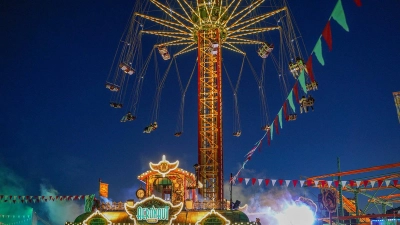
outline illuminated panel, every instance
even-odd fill
[[[230,221],[228,220],[223,216],[219,213],[212,209],[211,211],[204,215],[204,217],[203,217],[196,222],[195,225],[204,225],[208,224],[209,220],[213,221],[215,224],[215,219],[219,220],[220,223],[217,224],[226,225],[230,225]]]
[[[163,154],[162,159],[159,163],[155,164],[150,162],[149,165],[152,170],[161,174],[163,177],[171,171],[176,169],[177,167],[178,169],[179,161],[173,162],[175,163],[169,163],[171,162],[167,161],[165,155],[164,156]]]
[[[96,210],[96,212],[90,215],[87,219],[83,221],[83,225],[110,225],[113,223],[103,215],[100,211]]]
[[[172,203],[164,200],[153,195],[141,201],[136,203],[132,207],[125,202],[125,209],[129,216],[134,222],[134,224],[147,225],[151,224],[164,225],[171,225],[172,221],[176,219],[177,215],[182,211],[183,206],[182,202],[176,205],[172,205]]]

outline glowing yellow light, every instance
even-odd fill
[[[229,225],[230,223],[230,221],[228,220],[223,216],[219,213],[217,212],[213,209],[211,211],[206,214],[194,224],[196,225],[200,225],[202,220],[206,219],[209,215],[214,214],[225,221],[225,225]]]
[[[106,220],[108,225],[111,225],[112,223],[109,219],[104,216],[99,210],[96,210],[96,212],[92,214],[85,220],[83,222],[84,225],[87,225],[87,222],[90,221],[93,217],[98,216],[99,216],[105,219]]]

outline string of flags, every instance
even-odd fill
[[[314,54],[319,63],[323,66],[325,63],[322,53],[322,47],[321,36],[327,44],[330,52],[332,49],[332,33],[330,20],[333,19],[345,30],[349,33],[349,28],[347,24],[345,15],[341,0],[338,0],[334,8],[328,21],[323,30],[306,63],[305,68],[301,70],[300,74],[296,82],[286,98],[284,103],[275,117],[272,123],[267,130],[264,135],[260,140],[256,142],[252,149],[245,155],[245,160],[242,165],[238,172],[231,178],[230,182],[234,182],[237,180],[238,176],[257,149],[259,150],[265,137],[267,137],[268,145],[270,145],[270,141],[273,140],[274,128],[277,135],[279,132],[279,127],[283,130],[283,115],[286,121],[290,120],[289,119],[288,110],[288,104],[292,111],[296,113],[293,94],[295,97],[297,102],[299,102],[299,84],[304,93],[307,94],[306,75],[304,71],[306,71],[311,82],[316,82],[313,71],[312,61],[312,57]],[[358,7],[362,6],[361,0],[353,0]]]
[[[300,187],[336,187],[336,188],[340,185],[343,187],[349,186],[350,187],[367,187],[371,188],[376,187],[385,187],[383,186],[389,187],[390,185],[397,186],[398,184],[398,180],[344,180],[340,181],[336,180],[335,181],[325,180],[314,180],[310,179],[306,180],[295,180],[277,179],[243,178],[241,177],[237,179],[239,185],[243,183],[246,185],[250,184],[254,186],[256,183],[260,186],[264,184],[266,186],[271,185],[269,186]]]
[[[87,195],[80,195],[60,196],[31,196],[11,195],[0,195],[0,203],[35,203],[53,201],[68,201],[85,199]]]

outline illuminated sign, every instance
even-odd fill
[[[136,216],[137,220],[142,221],[140,220],[145,220],[149,223],[156,223],[160,220],[169,220],[169,206],[166,206],[162,208],[155,208],[154,204],[151,208],[144,208],[139,206],[137,209],[137,213]]]
[[[154,224],[161,225],[170,225],[172,221],[176,219],[176,217],[181,211],[183,207],[183,203],[182,202],[176,205],[172,205],[172,203],[168,201],[164,201],[163,199],[156,197],[153,195],[147,198],[146,198],[141,201],[136,203],[132,206],[125,204],[125,209],[128,214],[135,224],[144,225]]]
[[[150,162],[149,165],[152,170],[157,172],[161,174],[162,174],[163,177],[171,171],[176,169],[177,167],[178,169],[179,161],[173,162],[175,163],[169,163],[171,162],[167,161],[165,155],[164,156],[163,154],[162,159],[159,163],[155,164]]]

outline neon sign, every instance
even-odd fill
[[[172,203],[168,201],[164,201],[163,199],[156,197],[153,195],[147,198],[146,198],[141,201],[136,203],[132,206],[125,204],[125,210],[136,225],[147,225],[151,224],[164,225],[170,225],[172,221],[176,219],[177,216],[181,211],[183,207],[183,203],[182,202],[176,205],[172,205]]]
[[[167,206],[160,208],[155,208],[154,204],[151,208],[144,208],[140,206],[137,208],[137,212],[136,216],[137,220],[146,220],[147,223],[156,223],[160,220],[169,220],[169,206]]]

